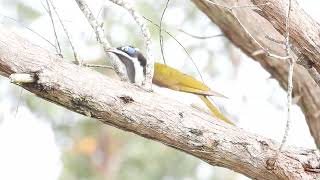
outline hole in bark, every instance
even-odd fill
[[[189,132],[196,135],[196,136],[200,136],[204,134],[203,133],[201,130],[197,129],[190,129]]]
[[[275,169],[276,159],[277,158],[269,158],[266,162],[267,167],[266,165],[267,170],[274,170]]]
[[[119,98],[126,104],[134,102],[133,98],[129,96],[123,95],[125,96],[120,96]]]

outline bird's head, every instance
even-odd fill
[[[127,73],[128,77],[132,83],[136,83],[140,84],[144,79],[146,74],[146,59],[140,51],[139,49],[131,46],[120,46],[122,47],[108,49],[107,51],[116,55],[121,61],[125,66]]]
[[[139,49],[132,46],[121,46],[117,48],[110,48],[106,51],[113,53],[119,57],[122,56],[128,58],[128,59],[137,58],[138,54],[139,52],[140,54],[140,50]]]

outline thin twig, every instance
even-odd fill
[[[177,38],[176,38],[170,33],[164,29],[162,27],[163,18],[166,11],[168,7],[169,1],[171,0],[167,0],[166,4],[161,16],[160,21],[160,25],[158,25],[147,18],[145,16],[144,18],[151,23],[159,28],[159,33],[160,45],[162,58],[165,64],[166,64],[165,55],[164,56],[163,45],[164,47],[163,41],[163,37],[162,32],[163,30],[177,42],[183,49],[192,63],[195,67],[200,77],[202,82],[204,83],[204,78],[203,80],[202,74],[199,69],[195,62],[187,50],[180,42]],[[190,36],[192,36],[191,34],[186,32],[181,29],[177,30],[181,32],[182,32]],[[215,103],[211,97],[209,97],[210,100],[214,103]],[[195,37],[194,35],[193,37]],[[203,37],[202,39],[204,39]]]
[[[159,26],[159,40],[161,52],[162,58],[164,62],[165,65],[166,63],[166,62],[164,54],[164,45],[162,31],[162,24],[165,13],[167,8],[168,8],[168,3],[169,5],[170,0],[167,0],[166,4],[161,16]]]
[[[98,19],[103,8],[104,7],[101,7],[98,12],[96,16],[96,19]],[[92,39],[93,33],[92,31],[89,37],[89,39]],[[103,27],[103,22],[102,25],[99,26]]]
[[[147,63],[146,68],[146,77],[144,81],[143,80],[143,84],[147,90],[152,90],[152,82],[154,70],[154,59],[151,52],[151,35],[148,28],[146,23],[143,17],[125,0],[108,0],[122,7],[128,11],[134,19],[140,28],[144,39],[144,41],[146,48]]]
[[[14,115],[14,119],[16,119],[19,109],[19,108],[21,104],[22,98],[23,88],[20,87],[20,91],[18,101]]]
[[[68,31],[64,25],[64,23],[63,23],[61,18],[60,17],[59,13],[58,13],[54,4],[52,1],[53,0],[49,0],[52,7],[56,15],[57,16],[60,23],[66,35],[69,42],[71,48],[73,52],[75,64],[81,65],[83,63],[79,61],[78,54],[77,54],[74,46],[69,35]],[[48,0],[47,1],[48,3]]]
[[[266,34],[265,38],[278,44],[285,45],[286,45],[286,42],[281,40],[274,39],[274,38],[267,35]]]
[[[52,26],[55,39],[57,45],[56,48],[57,54],[61,54],[61,49],[60,44],[56,31],[55,25],[52,14],[50,6],[48,0],[46,0],[47,7],[48,7],[47,11],[51,20],[51,22]]]
[[[99,24],[92,13],[87,4],[84,0],[75,0],[78,5],[80,9],[83,13],[87,19],[94,31],[96,35],[97,39],[98,42],[102,45],[104,50],[106,54],[110,59],[110,61],[115,71],[118,75],[122,81],[128,81],[128,78],[124,69],[124,67],[123,65],[117,57],[117,56],[111,53],[107,52],[110,47],[111,47],[109,42],[108,41],[105,37],[106,37],[104,33],[103,29]]]
[[[203,83],[204,81],[202,75],[198,67],[188,51],[183,45],[176,37],[166,30],[165,29],[161,29],[166,33],[170,36],[170,37],[174,39],[184,51],[188,57],[195,67],[202,81]],[[149,19],[145,17],[143,18],[145,19],[151,23],[153,25],[159,28],[160,28],[160,26]]]
[[[258,42],[248,30],[242,23],[235,13],[234,11],[235,9],[244,8],[250,8],[269,5],[271,4],[269,2],[258,5],[235,5],[230,7],[226,6],[213,2],[209,0],[205,0],[209,3],[223,8],[229,11],[235,18],[240,25],[241,27],[246,33],[250,38],[251,39],[263,50],[266,55],[274,58],[282,60],[286,60],[290,58],[290,56],[283,56],[274,54],[270,52],[269,51],[269,50],[262,46],[261,43]],[[257,55],[256,52],[255,54],[251,54],[253,55]]]
[[[49,43],[52,47],[56,48],[56,46],[43,36],[27,26],[23,24],[17,20],[8,16],[1,14],[0,15],[3,16],[5,18],[10,19],[12,21],[16,22],[16,23],[24,28],[28,29],[28,30],[38,36],[45,41]]]
[[[274,54],[271,53],[258,42],[246,28],[237,17],[233,10],[237,8],[248,7],[256,7],[269,4],[271,3],[267,3],[258,5],[253,5],[237,6],[237,5],[230,7],[224,6],[217,3],[215,3],[209,0],[205,0],[211,4],[224,8],[231,12],[231,13],[235,18],[246,33],[268,56],[283,60],[288,60],[289,67],[288,70],[288,80],[287,101],[287,115],[286,126],[283,138],[280,146],[274,158],[267,161],[268,168],[273,168],[287,140],[288,135],[290,127],[291,120],[292,102],[293,79],[293,75],[294,65],[295,64],[294,60],[290,54],[290,36],[289,32],[290,24],[291,0],[288,0],[288,7],[286,15],[285,24],[286,22],[285,33],[285,48],[286,54],[285,56],[281,56]]]
[[[285,131],[280,145],[278,150],[273,158],[267,160],[267,168],[271,170],[272,168],[273,170],[278,159],[281,152],[282,152],[283,148],[287,141],[287,138],[289,133],[291,121],[292,101],[293,80],[293,76],[295,60],[294,59],[290,54],[291,47],[290,40],[290,20],[291,4],[291,0],[288,0],[288,7],[286,12],[285,23],[285,46],[286,56],[290,58],[286,59],[288,60],[288,66],[289,64],[288,73],[288,77],[287,84],[288,82],[287,97],[287,115]],[[305,62],[301,62],[303,66],[310,66]],[[299,56],[299,61],[301,57],[303,61],[305,59],[304,58]]]
[[[193,59],[188,51],[176,37],[166,30],[160,27],[161,26],[155,23],[151,20],[145,17],[144,18],[152,24],[160,29],[161,29],[166,33],[178,43],[180,47],[182,47],[184,51],[187,55],[188,57],[195,67],[200,77],[202,82],[203,82],[205,85],[204,80],[200,71],[198,67],[195,63]],[[215,104],[216,104],[212,98],[211,97],[207,97]]]
[[[277,153],[278,153],[277,156],[282,150],[287,140],[288,135],[290,128],[291,118],[292,104],[292,100],[293,80],[293,75],[294,65],[295,63],[293,58],[292,57],[288,59],[289,66],[288,79],[287,101],[287,116],[285,132],[284,133],[281,144]],[[290,56],[290,33],[289,35],[290,22],[291,2],[291,0],[288,0],[288,7],[286,17],[286,27],[285,25],[286,35],[285,39],[286,41],[286,56]]]
[[[219,37],[223,37],[225,35],[223,34],[212,35],[204,36],[195,35],[185,31],[183,29],[179,29],[177,30],[193,38],[198,39],[207,39]]]

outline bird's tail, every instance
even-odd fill
[[[228,119],[219,111],[217,107],[212,104],[212,103],[206,96],[202,95],[198,95],[201,99],[206,105],[214,115],[215,116],[225,122],[232,125],[236,125]]]
[[[198,88],[184,86],[180,86],[182,87],[179,87],[179,91],[190,93],[201,95],[210,96],[214,96],[218,97],[227,98],[226,96],[222,95],[222,94],[215,91],[208,89],[210,88],[203,90],[202,90]]]

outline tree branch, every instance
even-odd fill
[[[299,149],[292,147],[285,147],[283,152],[279,156],[279,161],[276,165],[275,169],[271,171],[266,168],[266,161],[276,153],[279,144],[269,139],[242,130],[236,127],[223,123],[212,116],[185,105],[172,100],[155,93],[147,92],[131,84],[111,79],[97,72],[82,66],[77,66],[41,48],[34,45],[13,33],[0,27],[0,72],[7,77],[16,73],[30,74],[30,77],[34,77],[35,82],[21,83],[22,87],[42,98],[84,115],[98,119],[102,122],[162,143],[190,154],[203,160],[210,164],[225,167],[257,179],[311,179],[320,177],[316,172],[319,167],[319,161],[320,155],[314,150]]]
[[[87,4],[86,4],[85,0],[75,0],[80,9],[90,24],[96,34],[97,40],[102,46],[108,58],[109,58],[114,70],[120,78],[120,79],[124,81],[128,81],[128,78],[126,73],[124,69],[124,65],[122,65],[120,60],[117,57],[117,56],[112,53],[108,52],[107,50],[111,47],[108,41],[105,37],[103,29],[98,23]]]
[[[219,26],[226,37],[227,37],[246,54],[260,63],[280,84],[285,89],[287,89],[288,69],[286,61],[277,60],[264,53],[256,53],[261,51],[261,47],[255,43],[246,31],[247,30],[259,44],[267,49],[274,54],[285,55],[282,44],[271,41],[268,37],[285,42],[284,37],[273,26],[281,26],[282,32],[285,33],[286,0],[276,1],[266,0],[262,1],[254,0],[255,4],[251,4],[251,0],[242,0],[240,5],[237,0],[230,0],[227,2],[220,0],[213,1],[224,6],[230,7],[238,3],[239,6],[244,5],[249,6],[250,4],[254,5],[270,3],[257,9],[245,8],[233,9],[236,14],[237,18],[228,10],[223,7],[207,2],[209,0],[192,0],[213,22]],[[298,103],[305,115],[311,134],[314,138],[318,147],[320,147],[320,123],[319,119],[320,115],[319,111],[320,107],[320,90],[314,80],[306,69],[301,66],[296,66],[294,71],[293,92],[293,96],[301,96]],[[310,37],[303,36],[297,37],[297,31],[304,29],[306,33],[312,30],[313,34],[318,26],[308,15],[307,23],[301,20],[299,25],[296,20],[299,16],[304,13],[297,5],[295,0],[292,3],[292,10],[290,18],[290,37],[292,42],[295,46],[302,47],[312,46],[312,44],[305,45]],[[276,21],[277,23],[272,24],[266,19],[260,15],[264,13],[276,15],[280,13],[282,18]],[[305,49],[308,53],[301,51],[306,58],[313,59],[319,51],[314,47]],[[294,50],[293,56],[299,57],[300,53]],[[315,23],[309,30],[305,30],[307,26],[310,26]],[[237,17],[242,22],[239,24]],[[247,29],[245,31],[242,27],[243,26]],[[274,12],[276,8],[279,12]],[[282,5],[277,6],[278,2]],[[302,41],[301,38],[307,38]],[[315,63],[311,62],[311,65]]]

